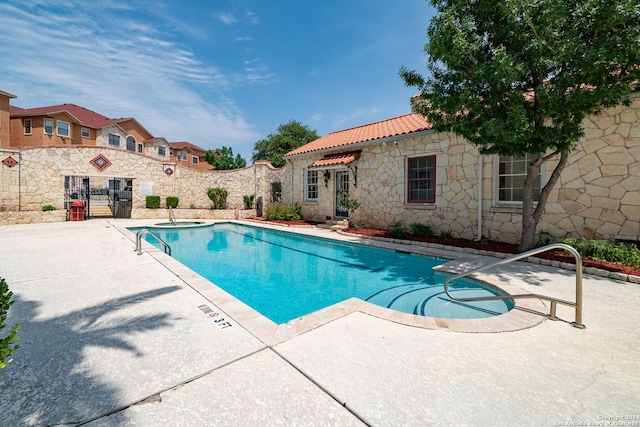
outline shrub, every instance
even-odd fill
[[[433,235],[433,232],[430,226],[418,223],[414,223],[410,225],[410,231],[414,236],[421,237],[428,237]]]
[[[178,205],[179,201],[179,197],[171,196],[167,196],[166,199],[166,204],[167,208],[176,208]]]
[[[196,209],[196,205],[193,203],[190,204],[190,209]]]
[[[601,240],[587,240],[583,238],[578,239],[568,238],[562,242],[573,247],[583,256],[589,257],[600,260],[610,262],[618,262],[630,266],[640,268],[640,250],[635,245],[627,243]]]
[[[254,204],[255,195],[244,195],[243,198],[245,209],[252,209]]]
[[[20,339],[17,333],[19,329],[19,325],[15,324],[9,334],[5,337],[0,339],[0,370],[4,369],[11,361],[9,357],[20,347],[14,343]],[[0,331],[6,327],[5,322],[8,310],[14,302],[10,298],[14,295],[9,289],[5,279],[0,278]]]
[[[160,207],[160,204],[161,200],[160,196],[146,196],[146,208],[152,209],[156,209]]]
[[[42,206],[42,211],[54,211],[58,209],[55,206],[51,205],[46,205]]]
[[[402,238],[406,237],[407,233],[407,231],[403,223],[399,221],[397,221],[389,225],[389,231],[393,237],[398,238]]]
[[[298,220],[302,219],[301,210],[301,206],[297,205],[292,206],[279,204],[277,205],[273,205],[266,209],[265,216],[267,220]]]
[[[226,208],[226,202],[228,195],[228,190],[221,188],[209,188],[207,191],[208,198],[212,201],[213,205],[213,209],[222,209]]]
[[[453,232],[452,232],[449,230],[444,230],[440,232],[440,237],[447,239],[453,238]]]

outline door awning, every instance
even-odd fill
[[[339,169],[344,168],[358,160],[360,157],[361,151],[353,151],[355,152],[342,153],[336,154],[326,155],[321,159],[314,162],[309,166],[309,169],[321,169],[325,170],[332,169]]]

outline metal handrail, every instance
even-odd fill
[[[138,255],[142,255],[142,245],[141,243],[142,235],[149,234],[156,238],[159,242],[163,244],[165,253],[171,256],[171,249],[169,245],[162,239],[150,230],[146,229],[141,229],[136,234],[136,250]]]
[[[575,308],[575,321],[570,323],[576,328],[585,329],[586,327],[582,322],[582,261],[581,256],[577,250],[568,245],[560,243],[555,243],[531,250],[484,266],[465,272],[460,273],[447,278],[444,283],[444,289],[448,297],[453,300],[465,302],[512,299],[525,298],[536,298],[546,300],[551,302],[550,313],[547,317],[552,320],[559,320],[556,315],[557,302]],[[453,296],[449,291],[449,282],[493,267],[510,263],[552,249],[563,249],[569,251],[574,257],[576,261],[576,300],[573,302],[537,294],[525,294],[494,296],[485,297],[459,298]]]
[[[174,226],[177,225],[177,220],[176,222],[175,214],[173,210],[173,207],[169,207],[170,213],[170,221]]]

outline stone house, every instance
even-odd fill
[[[481,156],[473,145],[452,133],[436,133],[422,116],[412,113],[397,117],[331,133],[286,154],[289,196],[292,203],[300,204],[305,218],[321,221],[346,218],[349,212],[339,206],[340,197],[356,198],[361,204],[350,219],[368,226],[385,229],[391,224],[399,221],[407,225],[418,223],[431,226],[436,233],[451,232],[454,236],[472,239],[483,237],[514,243],[520,239],[522,187],[528,159],[506,156]],[[612,108],[584,121],[585,135],[571,155],[569,161],[547,203],[538,231],[556,239],[571,236],[605,239],[640,240],[640,93],[633,93],[631,105]],[[556,164],[547,164],[540,173],[541,185]]]

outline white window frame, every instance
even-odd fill
[[[161,156],[166,156],[166,147],[162,146],[158,146],[157,149],[158,155]]]
[[[197,165],[199,164],[199,160],[198,156],[192,156],[192,163],[193,165]]]
[[[492,181],[493,193],[492,197],[494,206],[499,207],[515,207],[517,208],[522,207],[522,201],[510,200],[500,200],[500,177],[502,176],[500,173],[500,155],[493,155],[493,174]],[[524,158],[525,169],[524,173],[506,173],[502,175],[506,176],[517,177],[522,177],[526,176],[530,155],[526,154]],[[541,189],[545,180],[545,164],[543,163],[540,168],[539,177],[540,181],[539,185]],[[521,159],[523,156],[509,156],[511,161]],[[512,186],[510,188],[512,192],[515,187]]]
[[[54,120],[50,118],[45,118],[43,124],[43,130],[45,134],[49,135],[53,135],[54,129]],[[48,126],[50,129],[50,131],[47,131]],[[49,126],[46,125],[49,124]]]
[[[307,201],[316,202],[319,197],[319,174],[317,169],[310,170],[308,169],[304,169],[304,200]],[[316,196],[315,198],[309,197],[311,186],[315,186],[315,192]],[[309,180],[310,174],[315,174],[315,183],[310,183]]]
[[[56,123],[56,134],[61,137],[65,138],[69,138],[71,133],[71,125],[70,123],[65,121],[57,120]],[[66,134],[64,134],[60,132],[60,125],[66,126]]]
[[[90,133],[90,129],[82,127],[81,130],[81,137],[87,139],[88,137],[89,139],[91,135]]]
[[[27,135],[31,135],[32,133],[32,119],[25,119],[24,122],[24,134]]]

